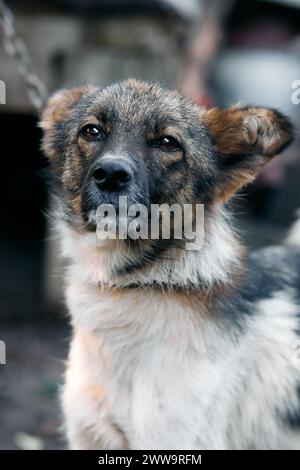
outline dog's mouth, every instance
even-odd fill
[[[83,198],[82,207],[82,215],[88,230],[97,231],[104,229],[109,233],[114,233],[129,226],[138,230],[142,230],[144,226],[148,226],[150,214],[150,205],[146,196],[138,197],[132,194],[112,193],[98,194],[93,198],[89,197]]]

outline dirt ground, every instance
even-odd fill
[[[6,326],[0,325],[0,339],[6,342],[6,365],[0,365],[0,449],[62,449],[66,447],[60,428],[61,424],[58,393],[61,382],[67,350],[69,331],[68,326],[58,325],[25,325]]]

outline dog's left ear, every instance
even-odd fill
[[[204,114],[203,120],[216,151],[219,177],[215,196],[220,199],[225,200],[242,187],[252,181],[262,168],[276,155],[285,149],[293,141],[293,126],[286,117],[277,111],[266,108],[234,106],[228,109],[213,108]]]

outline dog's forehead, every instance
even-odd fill
[[[179,93],[165,89],[156,84],[152,84],[145,82],[140,82],[133,79],[128,81],[119,83],[103,89],[97,89],[87,101],[82,103],[87,114],[99,115],[105,118],[133,124],[152,123],[154,124],[167,122],[177,124],[183,124],[186,117],[196,117],[194,106],[182,97]]]

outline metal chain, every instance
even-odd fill
[[[1,0],[0,1],[0,24],[3,30],[3,41],[5,50],[8,55],[13,58],[17,66],[18,71],[21,77],[24,81],[26,85],[29,97],[33,105],[39,110],[43,104],[47,95],[47,90],[45,86],[34,71],[31,59],[26,46],[22,39],[17,34],[14,25],[14,15],[7,5]]]

